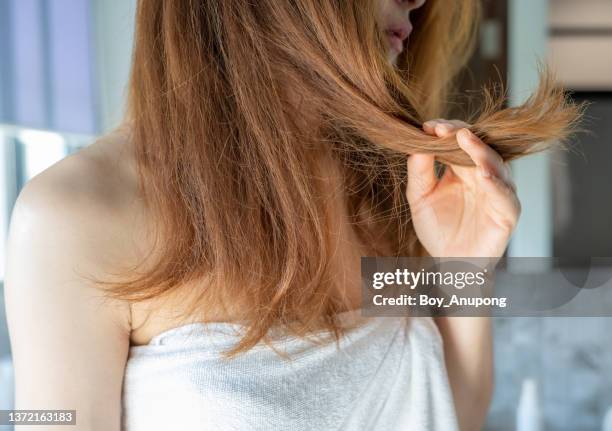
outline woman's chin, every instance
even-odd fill
[[[397,65],[399,54],[394,50],[390,49],[387,56],[389,63],[394,66],[398,66]]]

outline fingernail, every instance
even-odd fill
[[[463,128],[457,133],[461,133],[463,136],[463,137],[467,139],[472,137],[473,136],[472,132],[468,129],[467,128]]]
[[[433,126],[435,122],[430,120],[431,121],[427,121],[423,123],[423,126],[431,127]]]
[[[465,129],[461,129],[458,133],[462,133],[461,134],[460,138],[464,140],[466,143],[470,144],[474,143],[474,139],[475,135],[469,129],[463,128]]]

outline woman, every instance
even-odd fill
[[[491,395],[493,366],[490,322],[486,318],[422,318],[360,319],[360,256],[502,256],[521,209],[505,162],[545,147],[540,143],[565,137],[578,114],[546,76],[533,98],[519,108],[500,110],[499,100],[488,97],[473,124],[441,120],[453,78],[468,58],[477,17],[476,1],[328,0],[239,0],[139,1],[128,110],[124,126],[31,180],[21,193],[13,213],[6,285],[9,325],[15,363],[17,408],[77,409],[77,429],[398,429],[473,430],[482,427]],[[312,342],[312,334],[329,335],[338,343]],[[436,174],[434,159],[446,165],[442,178]]]

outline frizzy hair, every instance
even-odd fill
[[[376,0],[259,0],[255,2],[227,0],[139,0],[126,122],[130,127],[144,199],[159,221],[155,258],[145,271],[131,271],[123,281],[107,284],[109,294],[134,302],[173,292],[192,280],[205,280],[192,307],[204,316],[207,307],[231,302],[242,305],[240,317],[247,323],[241,340],[228,354],[245,351],[264,339],[270,328],[280,324],[301,337],[325,327],[338,336],[343,332],[335,316],[344,305],[333,293],[337,283],[329,265],[332,249],[329,236],[335,228],[323,198],[327,184],[319,161],[329,154],[338,166],[350,221],[359,238],[378,254],[415,255],[426,253],[415,235],[405,194],[406,154],[432,153],[440,163],[472,164],[453,138],[435,138],[422,132],[422,121],[444,116],[453,80],[471,55],[479,9],[477,0],[431,0],[413,14],[414,30],[408,48],[394,67],[386,58],[383,35],[376,22]],[[524,105],[503,110],[501,95],[485,91],[480,110],[468,119],[472,130],[509,161],[564,140],[574,128],[581,110],[570,102],[545,69],[538,89]]]

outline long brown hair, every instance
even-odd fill
[[[271,326],[284,325],[300,336],[322,327],[341,334],[335,315],[343,305],[332,293],[336,282],[330,273],[330,234],[334,227],[321,197],[326,186],[317,159],[329,154],[340,168],[350,222],[361,239],[377,252],[395,255],[424,254],[413,229],[405,196],[406,156],[415,152],[432,153],[443,163],[472,164],[453,138],[428,137],[420,128],[423,120],[444,116],[453,80],[465,64],[473,44],[478,12],[477,0],[435,0],[413,13],[415,28],[407,51],[395,67],[387,61],[382,33],[376,22],[376,0],[259,0],[255,2],[227,0],[139,0],[127,116],[136,153],[143,193],[159,220],[156,261],[143,273],[135,271],[108,291],[127,300],[141,300],[168,293],[193,280],[205,280],[198,305],[231,301],[245,305],[246,332],[232,353],[245,351],[264,338]],[[565,139],[580,114],[545,70],[538,90],[523,106],[502,109],[502,96],[485,93],[481,110],[469,118],[473,131],[508,160],[545,148],[550,142]]]

